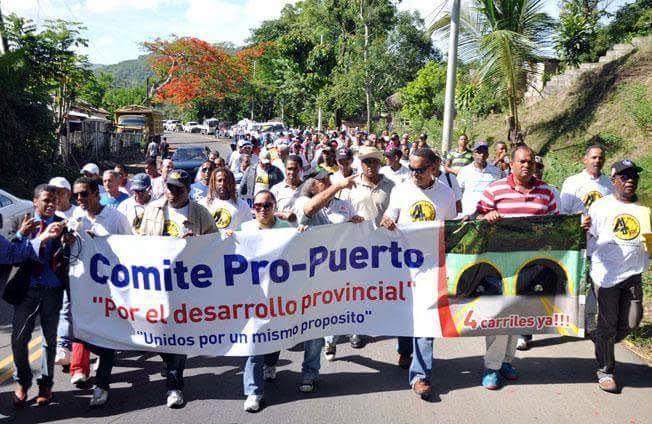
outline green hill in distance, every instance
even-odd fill
[[[130,87],[138,85],[145,85],[146,77],[153,77],[154,74],[147,59],[149,55],[141,55],[136,59],[128,60],[109,65],[92,65],[92,70],[97,74],[104,72],[112,75],[114,78],[113,87]]]

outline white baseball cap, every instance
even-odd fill
[[[98,175],[100,174],[100,170],[98,166],[96,164],[92,163],[88,163],[84,165],[84,167],[80,170],[80,174],[82,174],[86,172],[93,174]]]
[[[57,188],[62,188],[71,191],[71,186],[67,179],[63,177],[54,177],[49,181],[48,185],[53,186]]]

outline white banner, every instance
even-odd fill
[[[76,338],[98,345],[123,350],[138,350],[218,356],[240,356],[278,351],[306,340],[338,334],[441,337],[437,304],[439,283],[444,272],[443,227],[438,223],[415,223],[392,232],[374,228],[368,223],[313,227],[300,234],[294,229],[265,230],[252,234],[237,233],[231,238],[222,241],[220,234],[183,239],[164,237],[112,236],[107,238],[83,236],[81,254],[71,265],[71,292],[74,333]]]

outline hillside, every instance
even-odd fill
[[[648,44],[628,55],[582,75],[577,82],[557,95],[542,99],[533,106],[520,108],[521,125],[526,135],[525,141],[546,158],[546,180],[558,186],[565,177],[580,169],[582,152],[589,144],[600,143],[607,146],[607,164],[626,157],[633,159],[647,169],[652,168],[652,82],[652,46]],[[505,139],[506,132],[503,115],[492,115],[480,120],[473,125],[472,137],[499,140]],[[652,199],[652,178],[645,176],[640,180],[649,204]]]
[[[151,77],[154,75],[147,59],[149,55],[142,55],[135,59],[123,61],[116,64],[108,65],[93,65],[93,70],[96,74],[101,72],[105,72],[113,75],[114,79],[113,87],[129,87],[137,85],[144,85],[147,77]]]

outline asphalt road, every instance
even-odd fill
[[[519,353],[515,363],[522,378],[493,393],[480,387],[484,343],[483,338],[439,339],[435,341],[435,363],[433,375],[433,397],[427,402],[413,395],[407,384],[407,372],[396,366],[395,339],[379,338],[360,351],[351,349],[348,343],[339,344],[336,361],[322,363],[322,376],[317,392],[309,395],[299,393],[296,388],[300,375],[302,355],[298,350],[282,351],[276,382],[266,384],[267,407],[257,414],[243,412],[242,377],[243,358],[227,357],[213,358],[189,357],[186,373],[185,408],[170,411],[165,405],[165,383],[160,374],[162,364],[159,356],[151,354],[125,353],[118,358],[109,403],[101,410],[88,410],[91,388],[80,390],[70,385],[68,375],[56,367],[54,403],[46,407],[31,406],[17,412],[12,408],[11,310],[4,302],[0,310],[0,422],[38,423],[47,422],[74,423],[288,423],[502,423],[652,423],[652,368],[626,349],[618,346],[616,356],[618,362],[617,377],[624,387],[620,395],[607,394],[598,389],[594,375],[593,345],[590,341],[554,336],[537,336],[530,351]],[[227,141],[196,135],[167,134],[170,143],[206,143],[224,155],[231,151]],[[33,369],[40,369],[40,329],[35,329],[30,348]],[[29,393],[32,399],[37,389],[33,387]]]

